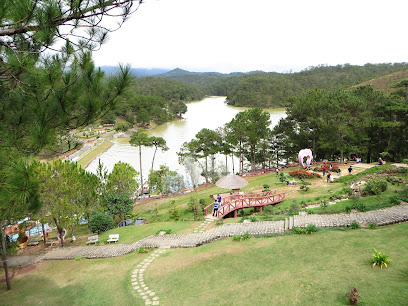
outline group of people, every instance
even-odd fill
[[[326,171],[327,173],[327,182],[329,183],[333,182],[334,178],[334,173],[337,173],[338,178],[342,177],[341,176],[341,171],[339,167],[337,170],[333,171],[333,166],[331,163],[329,166],[329,169],[327,169],[326,165],[324,165],[322,166],[323,176],[326,176]],[[352,166],[350,165],[348,169],[347,170],[350,175],[353,170]]]
[[[217,198],[215,200],[213,204],[214,208],[213,211],[213,215],[214,217],[218,217],[218,211],[221,207],[222,204],[221,203],[222,197],[218,194],[217,193]]]

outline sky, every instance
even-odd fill
[[[119,30],[110,34],[109,39],[94,55],[96,66],[125,64],[129,64],[134,68],[181,68],[186,70],[203,72],[214,71],[223,73],[252,71],[257,70],[282,72],[299,71],[312,66],[323,65],[381,63],[408,62],[408,40],[406,36],[408,1],[404,0],[341,0],[210,0],[144,0],[141,6]]]

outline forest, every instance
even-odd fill
[[[408,162],[408,79],[404,79],[393,85],[397,91],[389,94],[374,90],[371,86],[360,86],[350,90],[327,91],[320,89],[311,90],[288,101],[287,114],[274,128],[270,130],[270,121],[268,113],[257,107],[238,113],[230,122],[216,130],[202,129],[191,141],[184,143],[179,153],[180,159],[187,167],[191,160],[198,162],[207,182],[215,181],[230,170],[239,173],[258,170],[281,165],[296,161],[299,150],[306,148],[312,149],[315,160],[334,160],[343,161],[355,156],[368,163],[377,161],[380,157],[386,161]],[[214,157],[217,153],[225,156],[225,164],[221,169],[214,164]],[[239,158],[239,163],[235,169],[232,156]]]
[[[283,107],[288,105],[288,99],[293,96],[297,96],[316,88],[328,91],[333,91],[339,89],[344,89],[381,76],[408,69],[408,63],[385,63],[383,64],[367,64],[363,66],[359,66],[347,64],[334,66],[328,66],[322,65],[315,67],[311,67],[300,72],[292,73],[282,73],[257,71],[246,73],[234,73],[230,74],[210,73],[193,73],[178,69],[171,71],[159,76],[174,79],[193,84],[201,88],[206,95],[210,95],[227,96],[227,103],[236,106],[272,108],[270,107]]]

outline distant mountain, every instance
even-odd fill
[[[154,68],[150,69],[142,68],[131,68],[131,70],[132,74],[136,77],[140,77],[153,76],[169,72],[169,69]],[[117,72],[118,68],[117,66],[100,66],[101,70],[105,72],[107,75],[115,73]]]
[[[241,75],[245,73],[239,72],[235,72],[227,74],[225,74],[217,72],[192,72],[178,68],[169,71],[156,76],[159,76],[157,77],[172,78],[184,78],[190,76],[194,76],[198,77],[203,76],[224,77],[227,77]]]

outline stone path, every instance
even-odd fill
[[[306,215],[296,215],[288,218],[283,221],[268,221],[248,223],[236,223],[226,224],[206,231],[190,234],[153,235],[140,240],[132,244],[116,244],[100,246],[75,246],[55,249],[43,255],[37,256],[14,256],[9,258],[9,266],[24,265],[33,263],[44,260],[87,258],[102,258],[119,256],[136,251],[141,247],[150,248],[184,248],[195,247],[220,239],[248,233],[252,235],[255,234],[281,234],[295,226],[304,227],[311,223],[319,227],[325,227],[348,226],[354,221],[359,223],[364,226],[370,223],[376,223],[378,226],[408,221],[408,204],[402,204],[395,206],[373,211],[345,214],[320,215],[316,214]]]
[[[167,250],[162,248],[156,250],[151,254],[137,266],[137,268],[133,270],[131,281],[133,288],[141,298],[145,300],[145,305],[160,305],[159,297],[157,297],[155,292],[150,289],[145,283],[144,278],[144,272],[147,267],[159,256]]]

